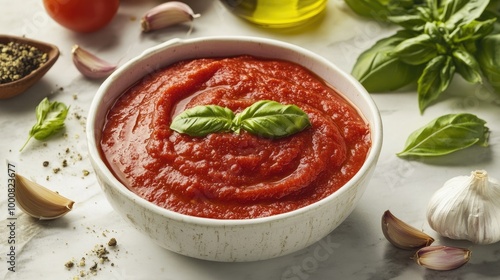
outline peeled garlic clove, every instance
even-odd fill
[[[117,67],[117,66],[109,63],[99,58],[93,54],[84,49],[77,45],[74,45],[72,49],[72,56],[73,62],[77,69],[85,76],[92,79],[97,79],[104,78],[110,75]]]
[[[395,246],[402,249],[409,250],[420,248],[426,246],[428,246],[434,242],[433,238],[419,230],[405,223],[397,218],[388,210],[384,212],[382,219],[382,230],[384,235],[389,242]]]
[[[418,264],[424,267],[435,270],[440,270],[442,271],[455,269],[463,265],[469,261],[471,256],[471,251],[467,249],[463,248],[450,247],[446,246],[429,246],[421,249],[417,251],[414,258]]]
[[[427,217],[429,225],[437,232],[441,235],[453,239],[459,239],[468,240],[478,244],[490,244],[500,241],[500,183],[498,180],[488,177],[487,171],[481,170],[472,171],[470,176],[458,176],[446,181],[443,187],[434,193],[429,202],[427,210]]]
[[[193,21],[193,19],[199,17],[201,14],[194,14],[193,10],[186,4],[181,2],[175,1],[171,1],[159,5],[153,8],[146,13],[141,20],[141,26],[143,32],[147,32],[160,29],[177,24],[185,22]]]
[[[60,217],[68,213],[72,208],[75,202],[36,183],[31,181],[20,175],[16,174],[16,185],[15,190],[16,200],[20,209],[24,211],[27,214],[31,216],[42,220],[53,219]]]

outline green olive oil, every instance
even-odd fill
[[[222,0],[223,3],[235,14],[245,19],[262,26],[277,28],[290,27],[299,25],[311,19],[322,12],[325,8],[328,0]]]

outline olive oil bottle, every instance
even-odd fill
[[[274,28],[280,28],[297,26],[311,19],[322,12],[325,8],[328,0],[221,0],[233,13],[243,18],[259,25]]]

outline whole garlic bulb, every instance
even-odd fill
[[[444,236],[454,239],[465,239],[477,244],[490,244],[500,241],[500,182],[492,178],[488,178],[487,172],[483,170],[472,171],[470,176],[457,176],[447,181],[431,198],[427,210],[427,218],[430,225],[435,231]]]

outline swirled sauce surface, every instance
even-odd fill
[[[187,215],[221,219],[245,219],[268,216],[291,211],[318,201],[339,189],[360,169],[371,146],[369,127],[354,107],[338,93],[305,68],[290,62],[262,59],[250,56],[226,58],[212,58],[183,61],[147,75],[124,93],[109,110],[101,141],[101,147],[108,164],[117,177],[133,192],[159,206]],[[266,139],[243,131],[239,134],[230,132],[214,133],[204,137],[192,137],[175,132],[169,128],[172,118],[184,110],[199,105],[217,105],[229,108],[237,113],[259,100],[272,100],[285,104],[295,104],[308,114],[312,126],[292,136],[278,139]]]

